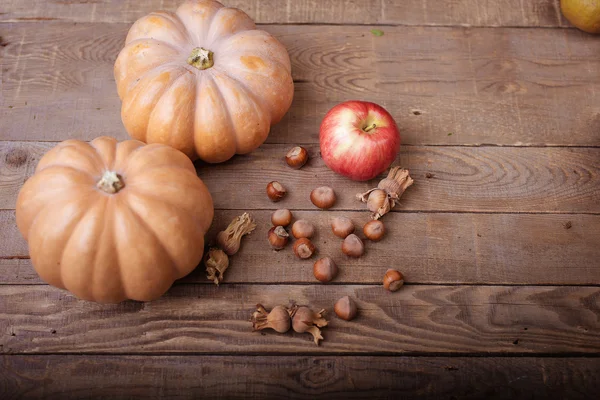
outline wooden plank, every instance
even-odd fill
[[[416,183],[406,191],[395,211],[458,212],[600,213],[600,148],[518,148],[496,147],[437,147],[403,146],[396,163],[409,169]],[[292,170],[282,159],[291,145],[264,145],[250,155],[237,157],[218,166],[197,163],[197,172],[212,193],[217,209],[236,209],[240,210],[285,208],[315,210],[309,198],[311,189],[324,185],[331,186],[337,192],[337,202],[333,210],[366,210],[366,206],[356,199],[356,195],[377,186],[378,179],[367,182],[354,182],[332,172],[320,158],[318,145],[306,146],[311,158],[308,164],[300,170]],[[14,209],[18,192],[26,178],[32,174],[39,159],[54,143],[0,142],[0,209]],[[281,182],[288,190],[286,197],[276,205],[269,200],[265,192],[266,185],[273,180]]]
[[[282,41],[289,50],[296,87],[294,103],[283,121],[274,127],[268,139],[270,143],[318,143],[319,123],[327,111],[341,101],[358,98],[383,104],[397,120],[405,144],[467,144],[600,146],[600,102],[598,96],[600,92],[600,41],[577,30],[488,28],[386,27],[384,37],[374,37],[366,26],[289,26],[274,25],[264,27]],[[113,63],[123,44],[129,24],[85,23],[45,23],[32,30],[29,23],[3,24],[3,82],[0,100],[0,138],[7,140],[23,140],[26,131],[28,140],[56,141],[74,137],[88,140],[101,135],[126,136],[120,120],[120,106],[113,75]]]
[[[271,250],[266,238],[270,223],[270,211],[251,211],[258,224],[257,231],[244,239],[240,252],[230,259],[231,264],[226,273],[225,283],[318,283],[313,276],[312,266],[317,257],[330,256],[335,260],[340,270],[335,284],[350,283],[380,284],[385,271],[391,267],[399,268],[411,283],[462,284],[517,284],[600,285],[600,246],[600,216],[580,215],[527,215],[394,213],[385,217],[387,236],[378,243],[366,241],[366,254],[359,259],[350,259],[341,253],[341,241],[330,232],[329,219],[334,216],[350,216],[359,230],[368,219],[367,213],[330,212],[325,215],[317,211],[294,211],[295,219],[302,218],[311,221],[316,227],[317,234],[313,240],[319,252],[310,261],[298,260],[293,254],[291,243],[284,251],[276,252]],[[28,257],[27,245],[17,232],[13,212],[0,212],[1,231],[6,233],[0,248],[0,284],[42,284],[35,272]],[[207,240],[213,238],[241,211],[218,211]],[[205,268],[201,265],[181,282],[213,284],[206,279]],[[565,225],[570,222],[572,227],[565,230]]]
[[[407,285],[396,293],[387,292],[380,286],[304,285],[181,285],[175,286],[162,298],[151,303],[125,302],[115,305],[101,305],[78,300],[66,292],[46,286],[0,286],[0,352],[9,354],[44,353],[217,353],[221,354],[332,353],[365,353],[389,354],[414,353],[557,354],[567,352],[573,354],[597,354],[600,350],[600,287],[463,286]],[[317,348],[310,334],[262,332],[252,332],[249,318],[257,302],[269,307],[279,304],[288,304],[290,300],[328,311],[329,325],[323,329],[324,342]],[[345,295],[353,296],[359,308],[359,316],[351,322],[339,320],[332,312],[333,302]]]
[[[451,394],[457,398],[501,398],[590,399],[598,393],[599,383],[600,358],[519,358],[497,357],[484,358],[448,357],[417,357],[263,356],[259,357],[239,356],[102,356],[94,355],[42,356],[5,356],[0,357],[0,373],[3,377],[3,399],[51,399],[80,398],[84,392],[87,399],[127,398],[216,398],[307,399],[356,398],[379,399],[415,398],[438,400]]]
[[[433,2],[426,2],[419,0],[404,0],[400,2],[391,0],[222,0],[223,4],[244,10],[258,23],[351,24],[384,25],[451,25],[547,27],[566,26],[555,1],[541,0],[506,0],[502,2],[483,2],[476,0],[461,1],[445,0],[437,0]],[[141,2],[133,0],[103,0],[99,1],[73,0],[46,2],[30,0],[9,0],[3,7],[0,22],[15,21],[42,21],[53,20],[79,22],[132,22],[150,12],[163,9],[174,10],[183,0],[148,0]]]

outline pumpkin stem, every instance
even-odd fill
[[[214,65],[213,56],[214,53],[201,47],[197,47],[192,50],[191,55],[188,57],[187,62],[188,64],[200,70],[204,70],[209,68]]]
[[[120,175],[113,171],[105,171],[101,179],[97,182],[97,187],[103,191],[110,194],[114,194],[121,190],[125,185],[123,179]]]

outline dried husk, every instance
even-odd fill
[[[225,271],[229,265],[229,259],[227,255],[223,250],[216,248],[210,248],[205,257],[205,265],[208,279],[213,281],[217,286],[223,280]]]
[[[292,317],[292,326],[295,332],[302,333],[310,333],[313,337],[315,344],[319,346],[319,340],[323,340],[320,329],[322,327],[327,326],[328,322],[323,316],[325,312],[324,309],[318,312],[313,312],[310,308],[303,306],[298,307],[294,305],[290,310],[290,314]]]
[[[227,255],[231,256],[237,253],[240,247],[241,238],[245,235],[251,233],[256,228],[256,224],[252,217],[247,213],[243,214],[233,219],[233,220],[225,230],[218,233],[216,239],[218,245]]]
[[[280,333],[285,333],[291,328],[291,320],[288,309],[283,306],[275,306],[269,313],[261,304],[257,304],[257,310],[252,314],[251,321],[252,322],[254,331],[265,329],[272,329]]]
[[[408,170],[400,167],[394,167],[389,170],[388,176],[380,181],[377,187],[356,196],[361,201],[367,204],[368,208],[372,213],[372,218],[376,220],[389,212],[396,204],[406,189],[411,186],[414,182],[410,176]]]

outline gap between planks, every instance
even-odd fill
[[[414,286],[443,286],[466,287],[470,286],[493,287],[574,287],[589,288],[600,287],[600,283],[596,284],[571,284],[549,283],[497,283],[475,282],[408,282],[403,285],[407,287]],[[248,282],[240,281],[238,282],[221,282],[219,287],[243,285],[275,285],[304,286],[311,285],[322,286],[325,284],[319,282],[291,281],[274,281]],[[326,286],[344,286],[348,287],[355,286],[381,286],[381,283],[371,282],[347,282],[340,281],[336,282],[328,282]],[[0,282],[0,286],[51,286],[43,282],[6,283]],[[175,281],[172,286],[195,285],[215,285],[212,281],[209,280],[196,282]],[[204,268],[200,266],[197,268]]]
[[[497,144],[491,143],[469,144],[421,144],[407,143],[400,146],[403,147],[421,147],[425,148],[429,147],[434,148],[440,147],[447,148],[513,148],[517,149],[524,148],[537,148],[541,149],[548,148],[554,148],[558,149],[562,148],[569,149],[593,149],[600,148],[600,145],[562,144],[545,144],[541,145],[537,144]],[[10,143],[40,143],[57,144],[64,140],[28,140],[27,138],[9,139],[0,139],[1,142]],[[301,146],[314,146],[318,143],[312,141],[310,142],[295,141],[286,144],[290,146],[300,145]],[[286,143],[264,143],[264,145],[285,145]],[[125,138],[124,141],[131,138]],[[65,138],[66,141],[70,138]]]
[[[554,359],[577,358],[596,359],[600,358],[600,352],[596,353],[574,352],[548,353],[543,352],[537,353],[475,352],[459,352],[455,353],[437,352],[407,351],[400,354],[394,352],[376,351],[370,351],[357,353],[341,352],[309,352],[301,352],[300,357],[343,357],[350,358],[373,357],[404,357],[427,358],[435,357],[444,359],[465,358],[488,358],[492,357],[502,359],[527,358],[543,358]],[[298,356],[299,352],[252,352],[236,351],[235,354],[215,351],[206,353],[190,352],[154,352],[150,353],[138,352],[40,352],[14,353],[0,353],[0,357],[26,357],[30,356],[43,357],[51,357],[55,356],[66,357],[72,356],[81,357],[134,357],[141,356],[150,358],[171,357],[234,357],[259,356],[276,358],[281,357]]]
[[[457,28],[496,29],[511,29],[534,30],[579,30],[571,26],[533,26],[511,25],[488,25],[466,24],[410,24],[404,23],[392,24],[388,24],[375,23],[371,24],[363,23],[323,23],[273,22],[271,23],[256,23],[257,28],[273,26],[304,26],[343,27],[367,27],[390,28]],[[0,20],[0,25],[5,24],[23,23],[40,25],[66,23],[73,22],[65,19],[55,18],[42,20],[20,19],[16,19]],[[80,22],[87,24],[105,24],[108,22],[98,21],[96,22]],[[112,23],[119,24],[124,22],[114,22]]]

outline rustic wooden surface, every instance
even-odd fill
[[[73,355],[32,356],[28,355],[0,355],[0,375],[3,385],[0,395],[6,399],[21,395],[23,399],[57,399],[74,398],[97,399],[138,397],[143,398],[175,398],[184,399],[213,398],[307,399],[358,398],[397,399],[399,395],[413,398],[437,400],[450,398],[471,399],[498,399],[531,398],[531,392],[539,399],[586,399],[585,394],[597,392],[600,385],[598,371],[600,364],[599,359],[581,358],[490,357],[482,358],[450,357],[294,356],[143,356],[95,355],[82,357]]]
[[[176,284],[162,299],[149,303],[91,304],[44,284],[35,273],[15,223],[15,197],[45,151],[66,138],[91,139],[102,134],[126,139],[111,68],[131,23],[149,11],[175,8],[180,0],[70,0],[66,1],[6,0],[0,8],[0,398],[277,398],[569,398],[593,398],[600,390],[600,39],[573,29],[560,14],[558,0],[455,1],[451,0],[226,0],[225,4],[242,8],[287,46],[291,59],[296,92],[292,108],[258,151],[215,167],[197,162],[198,173],[211,190],[217,207],[209,239],[239,213],[250,210],[259,226],[245,241],[219,288],[206,280],[202,266]],[[319,156],[318,127],[325,112],[338,102],[356,98],[378,102],[391,112],[400,126],[404,145],[397,162],[409,168],[416,181],[393,212],[384,217],[389,235],[380,243],[367,243],[366,255],[359,260],[345,258],[328,225],[334,215],[348,215],[359,228],[369,217],[354,195],[377,184],[348,182],[327,169]],[[330,255],[340,264],[340,275],[331,285],[318,284],[312,275],[312,261],[298,261],[288,249],[275,253],[267,247],[266,234],[274,205],[267,200],[263,189],[270,180],[280,180],[289,190],[289,196],[279,205],[316,224],[318,255]],[[252,333],[248,319],[256,302],[272,306],[293,301],[328,310],[330,325],[323,330],[325,341],[317,348],[307,334]],[[307,199],[311,188],[324,184],[334,187],[340,199],[332,211],[317,211]],[[293,144],[306,144],[312,159],[300,172],[286,168],[281,157]],[[349,294],[359,303],[360,316],[350,323],[331,315],[334,301]],[[404,271],[408,283],[398,293],[386,293],[379,284],[389,266]],[[380,38],[370,34],[372,26],[385,32]]]

